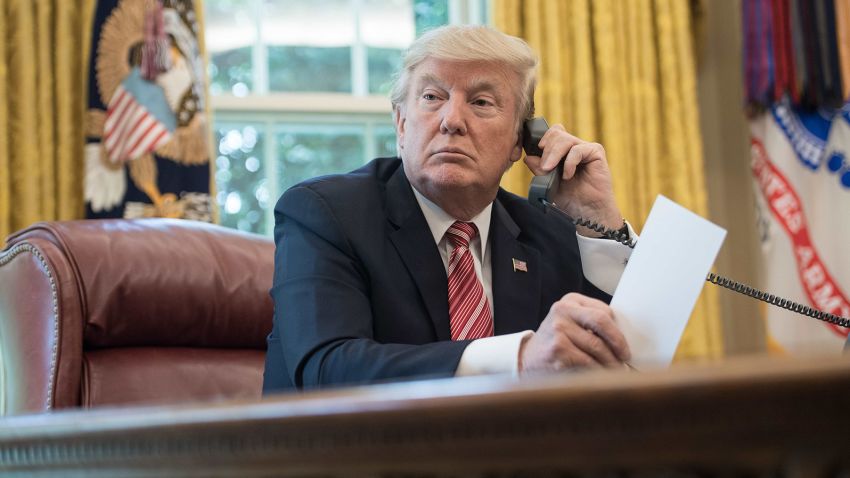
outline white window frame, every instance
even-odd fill
[[[356,39],[352,49],[352,93],[282,93],[269,91],[267,50],[260,34],[261,28],[262,0],[249,0],[255,12],[256,41],[252,47],[252,93],[240,97],[228,92],[210,97],[210,103],[215,123],[250,123],[258,126],[266,139],[261,154],[268,187],[273,195],[279,195],[277,170],[279,166],[274,140],[281,125],[306,124],[335,126],[341,124],[359,124],[363,126],[365,138],[364,150],[366,158],[374,157],[376,150],[373,133],[375,129],[393,128],[390,102],[387,96],[368,94],[368,79],[366,47],[360,40],[360,31],[356,28]],[[448,0],[448,24],[476,24],[489,23],[487,0]],[[273,211],[275,197],[264,213],[266,228],[264,233],[271,234],[274,222]],[[355,16],[355,25],[360,23],[356,20],[363,0],[351,0]]]

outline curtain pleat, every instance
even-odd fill
[[[35,125],[37,131],[35,149],[39,158],[55,158],[55,120],[54,101],[55,95],[54,86],[55,76],[62,74],[53,68],[52,55],[53,38],[52,7],[48,1],[33,2],[36,11],[35,28],[33,32],[35,51],[37,62],[34,75],[36,82],[37,109],[38,113]],[[42,160],[35,163],[39,169],[39,180],[35,185],[40,192],[39,208],[35,215],[43,217],[56,217],[55,191],[54,182],[56,167],[55,161]]]
[[[0,71],[0,123],[0,243],[11,232],[41,220],[81,218],[83,213],[82,180],[84,132],[83,128],[87,50],[94,0],[47,0],[34,2],[30,0],[0,0],[0,53],[3,59]]]
[[[11,167],[9,141],[9,135],[4,132],[9,131],[9,111],[7,106],[9,94],[9,75],[7,59],[7,47],[8,43],[6,31],[8,32],[6,16],[6,0],[0,0],[0,245],[2,245],[7,232],[11,230]]]
[[[846,100],[850,99],[850,0],[835,0],[836,31],[839,60],[839,66],[843,83],[842,88],[843,98]]]
[[[8,131],[9,139],[11,166],[11,208],[13,226],[26,222],[28,218],[35,219],[40,208],[40,198],[30,192],[37,191],[40,180],[40,169],[38,165],[38,132],[35,119],[37,114],[36,79],[36,68],[33,57],[37,47],[34,43],[34,19],[32,2],[12,1],[7,10],[9,28],[5,32],[10,36],[7,48],[7,62],[9,70],[9,87],[10,93],[5,104],[8,109],[10,118]]]
[[[615,194],[623,214],[639,231],[658,193],[663,194],[704,217],[708,212],[697,101],[696,78],[689,0],[568,0],[553,2],[534,0],[494,0],[494,19],[498,29],[527,40],[541,58],[538,87],[535,98],[537,116],[545,116],[550,123],[561,123],[572,133],[585,140],[599,142],[604,145],[612,172]],[[723,353],[716,287],[706,286],[676,353],[678,359],[718,357]],[[522,163],[513,166],[503,181],[504,187],[518,194],[526,194],[531,175]]]
[[[53,56],[54,64],[57,72],[74,72],[67,75],[60,74],[55,77],[54,103],[57,121],[56,152],[55,157],[56,171],[55,188],[56,218],[61,220],[74,219],[83,217],[84,211],[83,189],[84,167],[83,152],[85,144],[85,119],[89,58],[95,0],[76,0],[72,2],[55,0],[55,8],[54,23],[56,35],[54,42],[57,47]]]

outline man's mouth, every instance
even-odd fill
[[[441,148],[435,151],[434,154],[453,154],[462,155],[467,157],[471,157],[467,152],[462,149],[454,147],[444,147],[446,148]]]

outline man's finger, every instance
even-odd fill
[[[593,161],[599,160],[603,158],[600,151],[595,143],[581,143],[572,146],[566,156],[564,163],[564,168],[563,179],[568,180],[574,176],[577,168],[580,164],[586,164]]]
[[[541,149],[545,149],[548,144],[554,140],[565,135],[570,136],[565,130],[561,124],[553,124],[544,134],[541,139],[538,145]]]
[[[526,154],[524,161],[533,174],[537,176],[543,175],[547,173],[547,171],[544,171],[541,167],[542,158],[538,156],[533,156]]]
[[[607,305],[604,309],[574,305],[570,308],[569,315],[578,325],[594,334],[604,340],[616,357],[622,361],[629,360],[631,357],[630,350],[624,335],[614,321],[613,312]]]
[[[561,368],[567,369],[577,367],[583,367],[588,368],[601,366],[600,362],[591,355],[582,350],[574,341],[572,345],[566,353],[566,356],[560,358]]]
[[[541,164],[541,168],[547,171],[553,170],[568,154],[571,148],[577,144],[567,138],[563,138],[558,141],[554,141],[544,149]]]
[[[572,301],[580,305],[588,307],[606,309],[610,306],[601,300],[576,292],[572,292],[565,295],[562,300]]]
[[[619,366],[621,362],[612,350],[609,344],[601,337],[590,330],[582,328],[576,324],[575,329],[571,334],[570,339],[580,350],[591,357],[597,362],[605,366]]]
[[[543,154],[541,168],[548,172],[555,168],[567,154],[572,147],[578,144],[582,143],[582,141],[566,132],[561,125],[555,125],[545,133],[538,145],[543,150]]]

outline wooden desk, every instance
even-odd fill
[[[850,357],[816,361],[754,359],[711,366],[680,366],[664,372],[596,372],[564,375],[517,382],[492,378],[407,383],[290,396],[254,403],[226,403],[189,406],[60,412],[48,415],[11,417],[0,421],[0,473],[42,474],[52,476],[321,476],[438,477],[631,476],[783,476],[849,476],[850,456]]]

